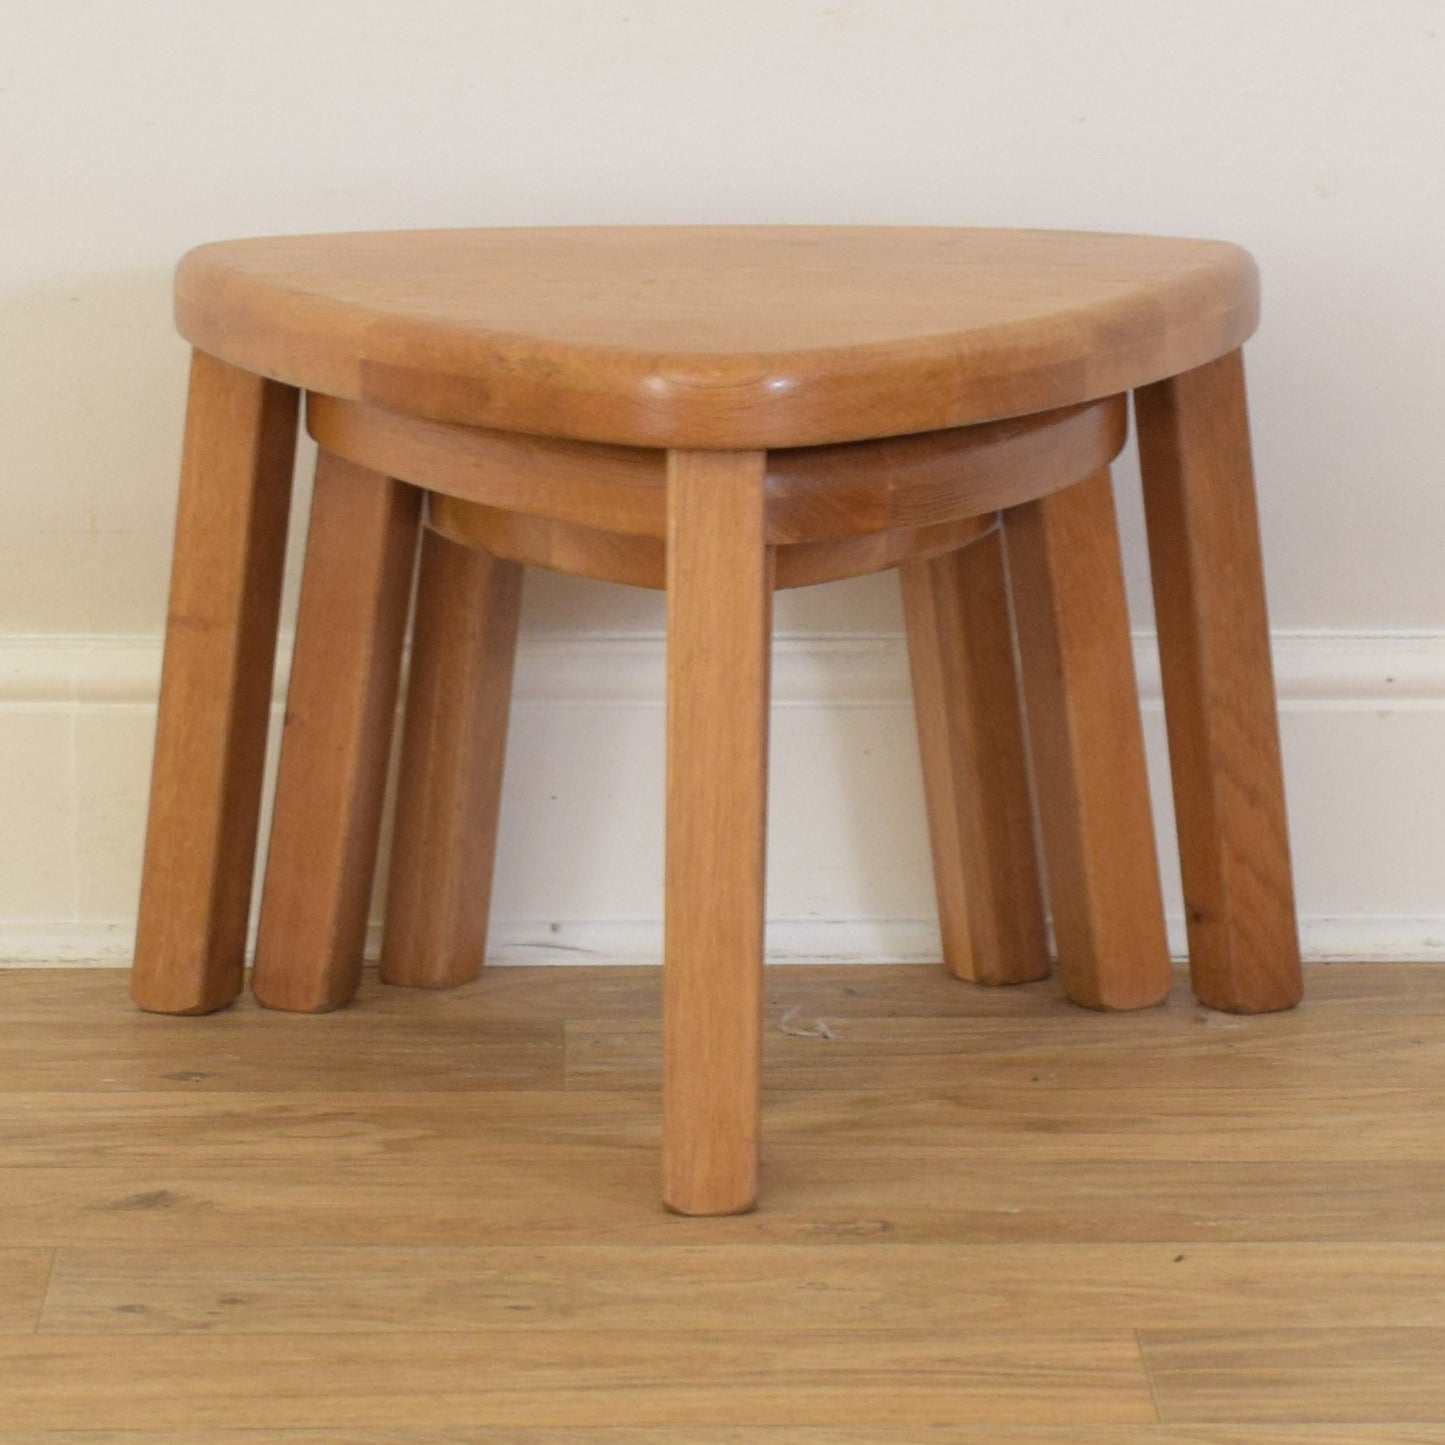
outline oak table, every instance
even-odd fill
[[[522,567],[526,564],[666,589],[668,630],[666,926],[664,988],[664,1200],[682,1213],[733,1213],[756,1202],[769,652],[773,590],[897,566],[902,582],[945,959],[957,976],[991,984],[1039,979],[1050,967],[1035,820],[1063,989],[1080,1005],[1129,1010],[1160,1001],[1170,978],[1109,469],[1136,406],[1194,992],[1208,1006],[1246,1012],[1290,1007],[1300,998],[1300,969],[1240,349],[1257,324],[1257,273],[1247,253],[1227,243],[1121,235],[948,229],[707,227],[441,231],[237,240],[192,251],[177,271],[177,321],[194,352],[133,990],[142,1008],[192,1014],[224,1007],[241,989],[299,402],[320,449],[253,978],[262,1003],[314,1011],[346,1003],[359,976],[419,533],[420,557],[382,976],[395,983],[447,987],[482,966]]]

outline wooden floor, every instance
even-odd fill
[[[769,980],[763,1209],[742,1219],[682,1220],[657,1205],[658,976],[650,970],[499,969],[453,994],[366,987],[351,1010],[317,1018],[264,1013],[248,1003],[206,1019],[138,1015],[117,972],[0,972],[0,1440],[6,1444],[577,1445],[1265,1445],[1445,1445],[1445,968],[1373,965],[1312,968],[1303,1010],[1242,1019],[1200,1011],[1180,985],[1170,1007],[1132,1016],[1095,1016],[1065,1005],[1052,984],[982,991],[920,967],[774,969]],[[789,1028],[825,1019],[833,1038],[791,1036],[778,1026],[790,1009]]]

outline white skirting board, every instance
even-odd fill
[[[659,636],[542,633],[523,640],[505,791],[491,954],[495,962],[656,962],[661,942],[663,641]],[[1276,635],[1275,651],[1303,940],[1309,958],[1445,959],[1445,633],[1293,633]],[[775,650],[769,882],[769,957],[780,960],[926,960],[939,955],[905,651],[898,635],[780,635]],[[129,960],[161,650],[156,637],[0,637],[0,963],[116,966]],[[1136,642],[1174,946],[1183,950],[1154,639],[1141,634]]]

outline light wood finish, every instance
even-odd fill
[[[484,962],[522,581],[520,566],[458,544],[427,528],[423,535],[380,971],[386,982],[417,987],[451,987],[476,977]]]
[[[593,228],[357,234],[236,241],[201,247],[182,260],[177,277],[177,320],[183,335],[240,366],[323,393],[468,425],[629,445],[702,449],[792,447],[928,431],[1041,411],[1123,392],[1188,369],[1243,344],[1257,322],[1257,278],[1251,257],[1228,243],[1081,233],[908,228],[788,227]]]
[[[1067,1426],[989,1424],[984,1426],[881,1425],[856,1428],[845,1426],[703,1426],[679,1432],[678,1428],[545,1427],[489,1432],[485,1438],[466,1428],[304,1430],[207,1429],[178,1431],[110,1432],[30,1431],[10,1432],[5,1445],[480,1445],[593,1445],[785,1445],[1445,1445],[1445,1427],[1348,1425],[1338,1426],[1143,1425]]]
[[[1293,1007],[1301,997],[1302,984],[1262,565],[1241,356],[1237,353],[1138,392],[1137,405],[1147,521],[1194,989],[1200,999],[1222,1010],[1255,1012]]]
[[[548,1427],[489,1432],[486,1438],[467,1428],[303,1430],[210,1429],[175,1431],[10,1431],[5,1445],[480,1445],[566,1445],[760,1445],[1445,1445],[1445,1427],[1398,1425],[1301,1426],[1297,1427],[1220,1425],[1192,1426],[1150,1425],[1064,1426],[991,1424],[983,1426],[766,1426],[677,1428]]]
[[[949,554],[900,569],[944,959],[954,975],[983,984],[1021,983],[1048,976],[1050,964],[1030,802],[1024,727],[1017,681],[1002,532],[997,525],[986,537]]]
[[[542,518],[433,493],[430,500],[429,519],[432,527],[461,547],[481,549],[521,564],[620,584],[660,589],[666,586],[666,543],[661,537],[635,535]]]
[[[418,1417],[445,1428],[577,1426],[595,1423],[682,1428],[698,1423],[749,1427],[765,1412],[775,1423],[848,1425],[863,1415],[895,1423],[934,1424],[952,1418],[988,1422],[1036,1422],[1060,1415],[1085,1422],[1140,1422],[1156,1418],[1133,1333],[1096,1331],[1084,1336],[1024,1332],[938,1336],[920,1331],[877,1336],[863,1332],[744,1330],[731,1317],[702,1332],[600,1331],[577,1338],[522,1332],[482,1331],[382,1336],[175,1336],[168,1340],[164,1370],[156,1370],[153,1339],[0,1336],[0,1375],[9,1381],[9,1420],[17,1427],[77,1428],[94,1423],[102,1400],[107,1424],[207,1428],[218,1419],[263,1430],[287,1426],[416,1428]],[[115,1388],[121,1377],[129,1382],[124,1398]]]
[[[1445,1329],[1445,1246],[1396,1244],[1034,1243],[901,1245],[893,1258],[871,1261],[857,1243],[657,1243],[548,1244],[530,1248],[459,1243],[446,1249],[400,1245],[364,1249],[335,1245],[302,1250],[264,1245],[182,1246],[166,1256],[144,1247],[70,1247],[59,1251],[39,1329],[47,1334],[392,1334],[408,1319],[438,1331],[504,1330],[577,1334],[595,1330],[706,1331],[731,1314],[752,1316],[775,1330],[869,1330],[913,1315],[913,1328],[941,1332],[1015,1329],[1020,1319],[1047,1320],[1056,1331],[1330,1329],[1348,1320],[1357,1328]]]
[[[242,372],[199,352],[193,357],[133,980],[133,998],[145,1010],[200,1014],[223,1007],[238,994],[242,980],[291,484],[297,401],[291,388]]]
[[[1330,1057],[1311,1065],[1293,1037],[1225,1030],[1201,1017],[1194,1037],[1184,1039],[1169,1021],[1156,1026],[1152,1014],[1131,1024],[1127,1050],[1107,1028],[1072,1041],[1066,1052],[1042,1044],[1036,1022],[1019,1023],[988,1014],[988,1022],[902,1018],[855,1023],[841,1032],[819,1059],[804,1059],[776,1040],[765,1039],[765,1069],[772,1089],[848,1090],[866,1056],[887,1069],[896,1094],[883,1118],[871,1120],[846,1113],[808,1120],[809,1126],[855,1130],[861,1138],[909,1140],[914,1117],[925,1124],[937,1105],[933,1089],[963,1090],[965,1100],[979,1100],[984,1093],[972,1080],[985,1066],[1003,1087],[1040,1094],[1048,1111],[1045,1132],[1070,1134],[1019,1146],[1018,1157],[1072,1160],[1135,1158],[1145,1149],[1158,1158],[1261,1158],[1252,1142],[1248,1094],[1230,1094],[1214,1111],[1200,1092],[1228,1088],[1268,1094],[1287,1070],[1316,1094],[1337,1100],[1343,1117],[1356,1114],[1330,1085]],[[645,1089],[658,1076],[660,1029],[578,1017],[567,1024],[568,1087],[584,1091]],[[1432,1078],[1445,1061],[1445,1048],[1421,1047],[1418,1030],[1399,1022],[1362,1031],[1378,1058],[1389,1059],[1401,1084],[1436,1099]],[[1198,1111],[1186,1126],[1192,1137],[1176,1142],[1166,1138],[1174,1122],[1150,1125],[1135,1114],[1128,1092],[1141,1064],[1160,1085],[1179,1091]],[[1121,1138],[1113,1144],[1100,1140],[1100,1129],[1079,1131],[1077,1113],[1090,1105],[1120,1115]],[[1341,1158],[1388,1162],[1388,1148],[1372,1142],[1334,1147]],[[1311,1158],[1320,1138],[1304,1133],[1291,1148],[1275,1142],[1273,1158]],[[1025,1131],[1034,1115],[1028,1109],[1009,1116],[1015,1131]],[[1314,1034],[1327,1050],[1344,1031],[1329,1027]],[[1054,1091],[1078,1100],[1077,1106],[1053,1106]],[[1197,1136],[1216,1129],[1222,1134],[1217,1144]],[[813,1016],[814,1001],[803,999],[804,1019]]]
[[[633,536],[547,520],[442,496],[432,497],[431,526],[455,542],[519,562],[569,574],[656,589],[666,588],[666,548],[663,539]],[[825,541],[796,543],[775,548],[775,588],[779,590],[859,576],[946,553],[970,543],[993,524],[990,518],[971,517],[949,522]]]
[[[1154,1383],[1160,1416],[1165,1420],[1290,1421],[1305,1418],[1369,1423],[1387,1419],[1438,1423],[1445,1415],[1445,1328],[1356,1328],[1346,1310],[1334,1328],[1326,1330],[1246,1328],[1228,1331],[1146,1332],[1141,1341]]]
[[[1127,437],[1127,416],[1119,410],[1122,395],[1083,404],[969,427],[863,442],[772,451],[768,459],[768,539],[779,544],[852,536],[903,527],[910,528],[989,513],[1066,487],[1114,461]]]
[[[662,538],[666,531],[666,463],[663,451],[583,443],[560,438],[445,424],[375,406],[359,404],[313,391],[307,397],[305,425],[320,446],[354,462],[443,494],[533,516],[588,526],[606,525],[613,532]]]
[[[1437,1124],[1445,1097],[1445,969],[1371,964],[1311,966],[1309,1009],[1230,1017],[1199,1008],[1184,988],[1164,1007],[1126,1020],[1070,1008],[1055,979],[1010,990],[964,990],[932,967],[775,968],[767,975],[769,1209],[743,1218],[679,1221],[655,1206],[656,969],[499,969],[448,995],[386,989],[368,971],[355,1007],[305,1026],[242,1001],[203,1021],[128,1011],[120,971],[0,971],[0,1264],[0,1418],[6,1445],[462,1445],[484,1434],[508,1445],[955,1445],[1445,1445],[1438,1361],[1445,1324],[1445,1170]],[[612,1059],[619,1080],[649,1064],[642,1087],[606,1090],[586,1053],[602,1020],[634,1047]],[[519,1044],[568,1038],[548,1084],[508,1089]],[[791,1009],[829,1019],[835,1040],[786,1036],[776,1024]],[[919,1066],[900,1084],[899,1063],[911,1047]]]
[[[1445,1058],[1428,1025],[1399,1018],[1355,1031],[1327,1022],[1307,1035],[1327,1051],[1350,1039],[1360,1057],[1402,1062],[1390,1091],[1332,1086],[1330,1057],[1311,1062],[1299,1037],[1290,1034],[1220,1031],[1199,1018],[1188,1034],[1172,1018],[1155,1027],[1152,1013],[1123,1035],[1102,1027],[1051,1050],[1048,1030],[1068,1029],[1071,1011],[1063,1007],[1016,1021],[991,1010],[974,1019],[901,1017],[852,1023],[816,1057],[769,1033],[764,1040],[765,1073],[773,1091],[849,1091],[871,1059],[892,1093],[886,1109],[869,1118],[863,1101],[820,1114],[817,1102],[787,1106],[773,1127],[782,1138],[796,1129],[846,1128],[865,1140],[911,1147],[941,1110],[991,1107],[1009,1093],[1038,1095],[1046,1129],[1025,1130],[1034,1113],[1017,1104],[987,1128],[1006,1149],[1010,1127],[1029,1133],[1018,1157],[1086,1162],[1090,1148],[1102,1159],[1298,1160],[1329,1156],[1341,1161],[1387,1163],[1398,1154],[1424,1159],[1441,1093],[1433,1084]],[[335,1094],[367,1092],[378,1123],[362,1137],[314,1152],[359,1162],[405,1147],[406,1121],[394,1096],[413,1084],[435,1093],[554,1090],[563,1086],[561,1033],[510,1018],[477,1023],[474,1008],[403,1011],[371,996],[368,1019],[351,1036],[362,1057],[350,1058],[338,1032],[308,1034],[307,1057],[287,1058],[284,1044],[296,1034],[251,1023],[266,1039],[247,1055],[244,1037],[218,1033],[189,1044],[93,1023],[65,1061],[10,1050],[17,1087],[57,1094],[35,1117],[101,1164],[116,1146],[72,1130],[62,1117],[69,1096],[104,1083],[109,1093],[154,1093],[157,1150],[201,1117],[184,1100],[226,1092],[271,1096],[246,1099],[246,1136],[290,1138],[280,1096],[305,1092],[323,1118]],[[582,1095],[655,1089],[660,1071],[659,1024],[590,1018],[581,999],[565,1041],[568,1087]],[[1252,1112],[1250,1093],[1270,1096],[1286,1075],[1339,1116],[1334,1131],[1307,1122],[1291,1127],[1284,1104]],[[1412,1091],[1425,1111],[1423,1123],[1376,1138],[1352,1136],[1388,1091],[1399,1101]],[[568,1113],[568,1125],[601,1146],[641,1148],[650,1142],[646,1130],[629,1132],[600,1105],[594,1113]],[[1177,1105],[1151,1114],[1128,1094],[1140,1068],[1177,1098]],[[544,1137],[528,1128],[530,1104],[498,1114],[534,1148]],[[817,994],[800,988],[777,993],[818,1017]],[[1118,1117],[1106,1127],[1086,1127],[1090,1107]],[[458,1098],[455,1129],[466,1135],[466,1104]],[[428,1036],[438,1038],[438,1062],[423,1056]],[[29,1115],[10,1135],[31,1139]],[[976,1078],[985,1067],[997,1081],[985,1089]],[[836,1023],[850,1016],[825,1008],[820,1015]],[[1414,1226],[1440,1237],[1434,1220]],[[639,992],[639,1011],[656,999]],[[989,991],[988,1002],[1016,991]]]
[[[775,543],[823,541],[951,521],[1020,503],[1084,479],[1116,458],[1128,431],[1126,398],[1117,395],[1053,412],[904,437],[773,451],[767,458],[767,535]],[[661,539],[666,535],[666,454],[656,449],[589,444],[436,422],[312,393],[307,402],[307,428],[322,447],[359,464],[451,497],[550,521]]]
[[[1199,1165],[1197,1161],[1020,1162],[1008,1146],[977,1149],[960,1110],[948,1114],[953,1150],[869,1149],[789,1154],[768,1163],[770,1210],[756,1211],[749,1225],[697,1219],[686,1238],[698,1248],[727,1242],[905,1246],[970,1241],[1000,1245],[1051,1238],[1064,1242],[1274,1241],[1282,1249],[1300,1241],[1438,1241],[1444,1232],[1434,1217],[1445,1173],[1438,1163],[1359,1164],[1331,1162]],[[655,1166],[651,1150],[572,1145],[562,1136],[540,1151],[487,1153],[490,1131],[475,1127],[461,1145],[423,1167],[387,1164],[319,1169],[300,1141],[287,1160],[266,1163],[260,1173],[234,1162],[190,1167],[179,1160],[92,1168],[30,1169],[0,1175],[1,1228],[7,1239],[50,1240],[57,1246],[132,1244],[160,1250],[283,1241],[300,1250],[331,1243],[365,1248],[426,1242],[440,1249],[479,1242],[533,1248],[545,1241],[644,1243],[658,1238]],[[650,1105],[651,1096],[628,1091],[608,1095],[619,1118]],[[345,1108],[320,1117],[322,1131],[352,1118]],[[479,1125],[490,1113],[479,1098],[472,1111]],[[226,1114],[211,1126],[224,1131]]]
[[[0,1249],[0,1335],[32,1332],[38,1328],[41,1310],[52,1276],[54,1260],[53,1252],[46,1249]]]
[[[859,576],[947,554],[972,543],[992,526],[993,518],[972,516],[950,521],[819,542],[802,542],[779,546],[775,550],[775,586],[780,590]]]
[[[667,571],[667,778],[663,1097],[663,1194],[668,1207],[687,1214],[733,1213],[754,1208],[757,1190],[773,552],[765,543],[764,458],[760,453],[673,453],[669,457]]]
[[[453,566],[486,594],[475,617],[453,615],[445,583],[423,584],[417,726],[395,867],[390,978],[443,985],[470,977],[484,949],[487,874],[493,853],[506,696],[473,669],[478,635],[489,673],[514,636],[517,563],[667,588],[669,617],[667,958],[662,1045],[664,1197],[678,1211],[711,1214],[748,1210],[756,1197],[770,607],[773,589],[906,565],[940,895],[952,968],[979,979],[1029,979],[1045,967],[999,543],[970,556],[989,515],[1005,513],[1055,932],[1068,996],[1097,1009],[1137,1008],[1163,997],[1169,976],[1107,465],[1124,441],[1124,393],[1141,387],[1156,419],[1147,470],[1183,520],[1154,522],[1156,563],[1201,547],[1206,581],[1181,563],[1171,630],[1195,656],[1167,687],[1182,754],[1213,769],[1182,829],[1206,888],[1201,979],[1247,972],[1253,860],[1280,858],[1249,831],[1253,798],[1283,841],[1277,758],[1258,744],[1269,691],[1256,555],[1237,549],[1251,519],[1215,494],[1249,498],[1240,380],[1199,383],[1253,331],[1258,300],[1253,261],[1233,245],[1133,236],[927,229],[702,227],[440,232],[262,239],[200,248],[180,264],[177,319],[188,338],[248,371],[307,389],[323,458],[257,954],[256,995],[279,1008],[326,1010],[349,998],[359,973],[419,490],[433,492],[435,531],[493,555]],[[1240,638],[1246,673],[1236,710],[1224,680]],[[213,1007],[210,966],[186,965],[184,983]],[[1223,580],[1243,557],[1245,588],[1228,594]],[[1275,925],[1289,897],[1266,884]]]
[[[1364,1174],[1373,1165],[1429,1162],[1442,1090],[1430,1077],[1434,1057],[1386,1089],[1330,1081],[1323,1068],[1303,1070],[1313,1108],[1301,1121],[1293,1093],[1278,1102],[1268,1086],[1304,1049],[1297,1040],[1245,1040],[1237,1078],[1215,1063],[1220,1041],[1181,1042],[1178,1018],[1139,1043],[1133,1077],[1151,1081],[1139,1098],[1129,1084],[1135,1049],[1121,1050],[1116,1036],[1070,1041],[1058,1058],[1041,1042],[1047,1025],[1007,1015],[994,1035],[981,1020],[852,1020],[826,1015],[840,1047],[806,1053],[773,1028],[765,1032],[763,1069],[772,1102],[768,1137],[791,1156],[819,1165],[832,1155],[834,1136],[845,1131],[858,1154],[877,1160],[938,1153],[958,1145],[947,1126],[968,1124],[970,1149],[1014,1154],[1015,1164],[1033,1168],[1084,1165],[1236,1168],[1308,1164],[1325,1158]],[[566,1022],[566,1100],[553,1097],[564,1084],[563,1039],[554,1024],[478,1028],[476,1038],[459,1043],[445,1033],[440,1053],[456,1067],[468,1048],[499,1065],[485,1073],[474,1067],[446,1084],[442,1068],[393,1062],[425,1047],[421,1030],[366,1029],[348,1035],[363,1057],[348,1069],[335,1047],[324,1047],[319,1066],[338,1069],[333,1088],[280,1057],[266,1079],[256,1065],[160,1071],[152,1057],[120,1040],[128,1074],[139,1090],[83,1097],[73,1085],[94,1054],[69,1066],[68,1091],[39,1095],[48,1073],[37,1067],[14,1076],[28,1088],[23,1121],[9,1130],[11,1168],[162,1166],[178,1154],[205,1171],[243,1158],[257,1164],[442,1170],[475,1133],[478,1094],[485,1092],[489,1154],[509,1171],[558,1144],[606,1153],[645,1153],[655,1141],[656,1113],[638,1102],[655,1095],[660,1069],[660,1034],[631,1020],[606,1026],[584,1018]],[[1382,1110],[1413,1095],[1425,1117],[1377,1136],[1372,1129]],[[1408,1049],[1409,1032],[1399,1024],[1370,1040]],[[435,1096],[418,1130],[412,1094],[420,1088]],[[871,1056],[888,1089],[861,1086]],[[1322,1030],[1318,1046],[1333,1049],[1348,1028]],[[369,1049],[387,1053],[372,1078],[363,1074]],[[1433,1221],[1416,1229],[1438,1241],[1445,1232]],[[342,1132],[327,1127],[342,1113],[350,1123]],[[280,1055],[286,1044],[267,1042],[266,1056]]]
[[[348,1001],[360,977],[420,515],[420,492],[322,452],[318,462],[252,982],[257,999],[271,1008],[324,1012]]]
[[[1004,514],[1049,899],[1063,984],[1071,999],[1092,1008],[1133,1009],[1157,1003],[1169,992],[1171,975],[1110,475],[1103,471],[1087,482]]]

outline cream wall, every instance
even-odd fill
[[[1445,514],[1438,418],[1445,395],[1445,0],[1014,0],[344,0],[0,0],[0,955],[117,956],[130,921],[168,553],[185,355],[168,324],[168,274],[181,250],[212,237],[365,227],[651,221],[912,222],[1080,227],[1226,236],[1254,249],[1265,273],[1265,322],[1249,358],[1303,902],[1316,951],[1445,952],[1444,826],[1431,801],[1445,789]],[[537,686],[518,703],[534,718],[508,777],[508,852],[498,884],[499,935],[524,941],[543,926],[646,953],[657,901],[656,597],[541,577],[528,593],[527,627]],[[891,578],[787,595],[778,611],[791,698],[780,723],[772,909],[798,952],[929,951],[926,863]],[[1144,630],[1148,612],[1132,466],[1119,471],[1133,594]],[[626,697],[598,705],[578,633],[601,631]],[[593,759],[590,775],[557,779],[542,738]],[[576,831],[590,814],[613,818],[613,840]],[[814,828],[801,817],[833,794]]]

